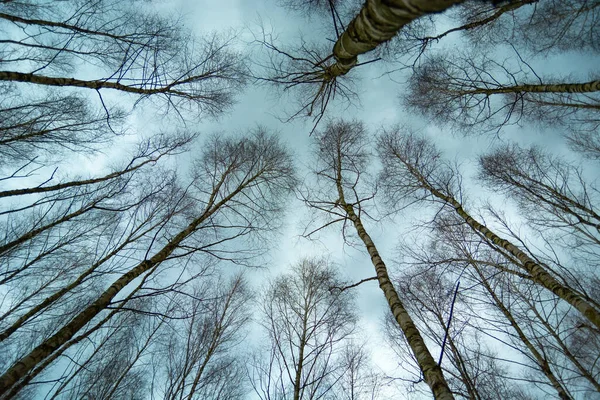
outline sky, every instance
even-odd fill
[[[359,103],[342,110],[336,110],[333,116],[363,121],[373,135],[382,126],[407,123],[419,128],[434,141],[449,159],[454,159],[462,163],[466,185],[473,185],[477,157],[503,140],[515,141],[523,145],[538,144],[558,153],[565,153],[564,143],[558,132],[516,127],[505,129],[501,139],[492,140],[488,137],[455,135],[418,116],[409,113],[403,109],[399,96],[408,72],[386,73],[396,67],[387,63],[374,63],[357,70]],[[252,39],[252,32],[257,32],[261,23],[272,29],[282,43],[291,42],[301,37],[322,41],[326,37],[325,20],[310,18],[279,7],[276,0],[224,0],[217,2],[209,0],[178,0],[158,5],[182,14],[187,25],[199,34],[232,29],[238,33],[237,47],[254,55],[258,50]],[[262,287],[271,276],[281,273],[300,258],[313,255],[326,255],[339,266],[344,278],[355,282],[374,275],[373,267],[364,248],[345,245],[339,228],[330,229],[315,242],[299,237],[306,222],[306,213],[289,213],[286,224],[271,253],[268,268],[252,272],[248,276],[256,288]],[[285,112],[282,106],[290,100],[268,86],[251,82],[241,95],[233,109],[215,121],[203,121],[197,128],[202,132],[226,131],[238,132],[257,125],[265,126],[277,132],[296,154],[300,164],[306,166],[310,158],[310,121],[298,119],[284,124]],[[382,333],[384,315],[389,312],[381,291],[372,280],[353,289],[360,314],[360,326],[372,345],[372,362],[384,373],[391,376],[401,376],[402,372],[394,368],[396,363]],[[418,209],[412,209],[413,214],[403,215],[387,222],[366,221],[366,228],[393,272],[398,266],[393,262],[399,259],[397,248],[399,237],[410,234],[415,220],[420,214]],[[583,77],[593,71],[600,59],[579,54],[559,54],[533,66],[538,71],[545,74],[569,74],[574,62]],[[494,200],[492,194],[476,183],[477,190],[468,196],[475,202]],[[510,215],[516,217],[516,210],[505,202],[496,201],[507,209]],[[444,41],[445,46],[462,46],[451,36]],[[249,338],[251,342],[258,340],[259,331],[255,329]],[[296,202],[292,207],[301,209],[303,204]]]
[[[300,15],[277,6],[276,0],[262,0],[242,1],[228,0],[216,2],[208,0],[177,0],[175,9],[181,11],[190,27],[199,32],[233,29],[240,32],[242,51],[255,49],[255,45],[244,48],[244,42],[249,42],[260,21],[269,24],[282,41],[313,35],[318,41],[323,35],[323,21],[312,21]],[[267,270],[253,271],[247,275],[256,288],[260,288],[271,276],[285,271],[290,265],[307,256],[328,256],[339,268],[344,278],[352,283],[375,275],[369,256],[363,247],[355,248],[344,244],[339,225],[329,230],[315,242],[299,237],[306,222],[306,213],[288,213],[288,220],[271,254]],[[271,87],[251,83],[240,97],[233,110],[215,121],[203,122],[198,128],[203,132],[222,131],[236,132],[258,125],[265,126],[278,132],[282,140],[296,153],[299,164],[308,164],[310,157],[310,121],[296,120],[289,123],[281,123],[286,112],[280,108],[281,100]],[[373,133],[381,126],[400,122],[406,118],[397,95],[397,84],[388,76],[380,77],[383,70],[371,67],[359,84],[360,105],[353,106],[336,116],[352,119],[357,118],[364,122]],[[384,314],[388,311],[383,295],[376,282],[372,281],[353,289],[361,318],[360,327],[373,346],[372,361],[389,375],[396,373],[393,369],[394,364],[382,332]],[[397,238],[380,224],[370,223],[367,228],[385,259],[395,259]],[[293,207],[304,208],[299,201]],[[255,329],[251,336],[259,335],[259,331]],[[251,337],[249,341],[255,341],[259,337]]]
[[[463,167],[466,185],[474,189],[468,196],[475,203],[491,200],[508,208],[509,214],[517,219],[514,207],[494,198],[492,193],[474,182],[477,157],[505,139],[526,145],[539,144],[556,153],[567,153],[559,132],[532,128],[511,127],[505,130],[502,137],[495,140],[482,136],[459,136],[438,127],[430,121],[410,113],[403,108],[400,98],[408,72],[386,73],[395,66],[382,62],[361,67],[356,71],[358,102],[345,108],[336,108],[331,117],[361,120],[373,136],[381,127],[407,123],[422,130],[424,134],[432,139],[448,158],[457,160]],[[321,41],[327,40],[326,19],[310,18],[278,6],[277,0],[156,0],[150,5],[164,12],[180,15],[183,23],[198,35],[214,32],[236,32],[234,46],[250,60],[261,51],[252,41],[253,32],[257,32],[261,23],[273,30],[282,43],[292,43],[300,37]],[[314,241],[300,237],[309,214],[300,201],[292,201],[283,229],[275,239],[264,268],[248,271],[247,277],[258,292],[274,276],[286,271],[294,263],[307,256],[326,256],[337,265],[343,278],[350,282],[356,282],[375,275],[370,259],[363,246],[351,246],[344,242],[339,226],[327,230]],[[215,132],[242,132],[260,125],[275,131],[295,154],[301,177],[308,172],[312,138],[310,120],[299,119],[284,123],[286,108],[291,99],[284,96],[269,86],[251,81],[239,96],[233,108],[216,119],[205,119],[187,126],[206,137]],[[360,317],[359,325],[364,337],[369,339],[373,365],[384,373],[393,376],[401,376],[383,333],[384,316],[389,312],[382,293],[375,282],[371,281],[352,289]],[[400,237],[414,234],[414,224],[424,213],[416,207],[406,214],[382,221],[364,221],[367,229],[382,256],[392,271],[399,269],[397,261],[402,260],[397,249]],[[561,75],[570,73],[573,64],[577,65],[580,76],[588,76],[600,62],[599,58],[578,54],[557,54],[546,60],[533,65],[540,73]],[[127,145],[113,147],[96,158],[81,157],[78,162],[81,173],[98,171],[108,166],[127,152]],[[156,131],[162,123],[159,116],[145,114],[142,106],[131,119],[131,130],[137,132]],[[193,147],[189,154],[170,161],[184,171],[194,153]],[[247,339],[252,344],[260,341],[260,330],[255,327]],[[444,45],[461,46],[454,38],[449,37]],[[133,136],[122,139],[131,144],[137,139]],[[195,146],[202,147],[202,136]]]

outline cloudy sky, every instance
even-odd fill
[[[382,126],[408,123],[423,130],[450,159],[455,159],[462,164],[467,186],[471,180],[478,155],[505,140],[510,140],[525,144],[541,144],[560,153],[564,152],[564,142],[557,131],[512,127],[505,130],[501,138],[492,139],[481,136],[461,137],[439,128],[430,122],[403,110],[399,96],[409,71],[388,72],[397,69],[398,65],[380,62],[361,67],[355,74],[358,78],[357,84],[358,102],[345,108],[330,110],[330,117],[362,120],[373,134]],[[276,0],[222,0],[217,2],[209,0],[177,0],[157,5],[167,11],[181,14],[186,24],[200,35],[212,31],[224,32],[232,30],[238,33],[236,45],[243,52],[248,52],[250,60],[261,52],[259,47],[252,43],[253,33],[257,33],[261,24],[278,36],[279,44],[292,43],[300,37],[325,42],[331,33],[326,19],[312,18],[279,7]],[[319,241],[309,241],[300,237],[307,215],[296,211],[303,208],[300,202],[295,202],[277,246],[272,249],[268,270],[255,271],[248,275],[257,289],[273,274],[277,274],[302,257],[309,255],[328,255],[340,268],[345,278],[352,282],[375,275],[370,260],[363,248],[344,245],[339,229],[331,229],[321,236]],[[237,132],[259,125],[275,130],[297,155],[300,165],[306,165],[310,148],[310,121],[300,120],[283,123],[289,98],[283,97],[271,87],[251,82],[242,94],[233,110],[216,121],[204,121],[194,128],[202,132],[229,131]],[[384,315],[387,311],[383,296],[375,282],[367,282],[354,290],[361,315],[361,327],[372,342],[382,344],[373,348],[373,361],[387,374],[399,376],[381,333]],[[413,222],[419,215],[409,214],[384,222],[367,221],[367,227],[384,258],[393,269],[398,267],[394,262],[399,259],[396,247],[400,237],[411,234]],[[545,60],[532,60],[532,66],[540,73],[547,75],[572,75],[572,64],[578,65],[578,77],[584,79],[597,67],[599,59],[583,54],[557,54]],[[490,193],[478,186],[476,190],[468,193],[473,202],[492,200]],[[465,46],[450,35],[440,46]],[[148,124],[155,123],[142,118]]]
[[[548,129],[512,126],[504,130],[501,137],[478,135],[466,137],[454,134],[421,117],[404,110],[400,99],[410,72],[389,61],[381,61],[356,68],[352,73],[356,80],[355,92],[359,95],[353,104],[331,104],[326,117],[362,121],[373,136],[380,128],[398,124],[409,124],[431,138],[449,160],[456,160],[462,167],[470,205],[488,201],[503,206],[512,218],[518,218],[513,206],[502,201],[473,181],[478,156],[504,141],[514,141],[524,145],[539,144],[555,153],[570,155],[559,132]],[[258,64],[265,55],[264,49],[253,40],[262,28],[274,35],[282,46],[296,43],[300,38],[332,46],[332,30],[327,17],[308,16],[279,7],[279,0],[156,0],[148,5],[167,13],[181,16],[181,21],[199,37],[214,32],[235,36],[234,45],[250,63],[254,74],[264,73]],[[233,108],[216,119],[207,119],[187,124],[187,129],[200,132],[201,136],[189,153],[172,160],[184,172],[196,150],[202,146],[202,138],[218,132],[242,132],[260,125],[276,132],[295,154],[301,177],[308,173],[311,147],[311,120],[301,119],[285,122],[286,116],[293,108],[293,98],[251,78]],[[307,256],[326,256],[338,266],[344,279],[351,283],[374,276],[373,267],[364,247],[345,244],[339,226],[328,229],[312,241],[300,237],[311,213],[299,200],[292,200],[285,225],[275,240],[264,268],[248,271],[247,276],[256,290],[264,286],[268,279],[287,270],[290,265]],[[409,377],[395,367],[395,361],[382,333],[384,316],[389,312],[382,293],[375,282],[371,281],[352,289],[358,306],[362,336],[369,339],[373,362],[383,373],[396,377]],[[366,227],[391,271],[402,269],[402,259],[397,249],[401,237],[419,241],[420,231],[414,226],[426,213],[414,206],[409,212],[379,221],[365,220]],[[586,80],[600,64],[598,57],[579,53],[559,53],[542,60],[530,60],[531,67],[544,76],[570,76],[577,80]],[[139,107],[131,121],[132,131],[144,133],[167,128],[169,123],[156,114],[149,115],[144,107]],[[110,165],[127,151],[127,146],[116,145],[94,160],[84,156],[77,162],[81,170],[95,171]],[[451,35],[437,45],[464,49],[465,43]],[[255,344],[261,340],[259,329],[253,329],[248,341]],[[441,15],[440,29],[451,25]],[[131,136],[123,140],[133,143],[137,137]],[[504,56],[510,55],[506,49],[500,49]],[[378,168],[374,161],[373,172]]]
[[[208,0],[177,0],[174,9],[184,15],[187,24],[199,33],[233,29],[239,33],[241,51],[257,52],[256,44],[250,44],[253,32],[259,32],[259,23],[270,26],[282,43],[290,43],[300,37],[322,40],[327,34],[326,19],[308,18],[277,6],[277,0],[244,1],[228,0],[216,2]],[[281,237],[271,255],[268,271],[255,271],[248,275],[258,289],[270,275],[279,273],[301,258],[313,255],[326,255],[338,265],[345,279],[349,281],[357,281],[374,275],[373,267],[364,248],[345,245],[338,226],[321,235],[318,241],[309,241],[300,237],[307,216],[301,202],[295,202]],[[289,123],[281,123],[287,111],[281,107],[282,100],[287,101],[292,99],[279,96],[271,87],[251,83],[240,97],[234,109],[216,121],[205,121],[199,127],[200,132],[223,131],[239,132],[259,124],[275,130],[297,155],[304,174],[310,150],[310,120],[296,120]],[[358,89],[360,104],[351,105],[345,110],[337,111],[331,116],[351,119],[356,118],[366,123],[373,132],[382,126],[401,122],[410,117],[402,111],[398,97],[399,84],[395,80],[403,77],[390,75],[380,76],[391,67],[373,64],[365,68],[358,83]],[[382,346],[373,346],[373,361],[391,375],[396,374],[381,332],[384,314],[387,310],[383,295],[375,282],[370,281],[354,289],[361,316],[361,328],[374,344],[379,342]],[[386,260],[395,260],[397,237],[405,227],[401,220],[389,224],[369,223],[367,228]],[[449,147],[459,146],[447,135],[444,140]],[[302,208],[302,213],[294,212]]]

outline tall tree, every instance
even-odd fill
[[[154,361],[160,371],[157,377],[159,389],[164,399],[230,399],[241,398],[244,392],[243,373],[239,357],[236,357],[236,348],[244,339],[244,331],[250,319],[249,309],[250,295],[247,284],[242,276],[235,276],[226,283],[220,280],[204,279],[202,286],[197,286],[188,299],[180,299],[177,306],[186,317],[181,321],[173,320],[163,332],[165,342],[153,346],[159,355]]]
[[[283,398],[313,400],[330,397],[344,372],[344,363],[339,359],[344,347],[344,342],[354,330],[356,316],[352,310],[352,302],[348,292],[341,292],[332,288],[341,285],[333,267],[325,259],[305,259],[296,264],[290,272],[276,278],[269,284],[261,301],[262,318],[261,323],[269,338],[268,347],[259,351],[264,354],[269,354],[269,359],[256,355],[251,373],[252,384],[257,395],[264,400],[271,400]]]
[[[559,125],[568,131],[594,131],[600,122],[600,82],[597,78],[577,80],[572,79],[543,78],[536,74],[527,63],[517,60],[499,60],[495,56],[470,54],[460,55],[449,55],[441,52],[426,58],[410,78],[409,89],[405,96],[405,104],[436,120],[467,132],[486,130],[499,130],[503,125],[519,123],[526,120],[540,123],[546,127]]]
[[[375,244],[363,225],[362,217],[369,214],[364,204],[373,197],[373,193],[367,193],[362,186],[369,159],[369,150],[366,131],[362,124],[355,122],[351,123],[339,121],[330,123],[316,139],[315,170],[316,185],[312,185],[314,189],[303,195],[307,206],[325,213],[326,218],[330,218],[323,227],[339,222],[343,222],[343,233],[346,238],[346,224],[351,225],[370,256],[377,276],[377,280],[395,320],[405,336],[425,380],[436,399],[452,399],[453,395],[439,366],[435,361],[423,338],[403,303],[398,293],[391,282],[387,268]]]
[[[243,65],[237,55],[228,49],[228,41],[215,36],[204,38],[199,41],[191,37],[178,21],[155,12],[141,12],[137,3],[125,3],[112,0],[55,3],[41,2],[4,2],[0,22],[10,32],[17,32],[0,44],[0,51],[3,55],[0,65],[0,81],[8,83],[31,84],[52,87],[71,87],[88,89],[97,93],[104,104],[102,93],[109,89],[135,95],[136,103],[146,98],[161,98],[166,110],[172,107],[184,109],[190,108],[216,115],[231,103],[232,96],[242,79]],[[80,72],[79,66],[93,69],[85,75]],[[75,71],[81,77],[72,76]]]
[[[600,328],[600,311],[596,305],[571,286],[559,275],[540,262],[526,250],[521,249],[510,241],[501,237],[486,226],[472,217],[465,209],[455,194],[460,195],[459,177],[454,170],[444,163],[437,149],[426,140],[395,127],[380,137],[379,146],[382,164],[384,162],[383,184],[392,202],[401,201],[403,195],[440,203],[452,210],[475,232],[480,235],[497,251],[509,257],[528,275],[532,281],[548,290],[574,307],[596,328]]]
[[[359,65],[358,56],[367,53],[388,42],[404,27],[420,17],[442,12],[464,0],[428,1],[367,0],[343,30],[344,23],[332,9],[332,18],[336,39],[333,50],[320,44],[309,44],[304,41],[290,49],[285,49],[275,43],[271,35],[265,34],[264,29],[258,42],[271,52],[271,59],[265,66],[267,71],[262,73],[260,78],[286,90],[294,90],[298,95],[299,106],[292,114],[292,118],[305,115],[314,119],[313,132],[323,117],[328,106],[337,96],[349,101],[356,97],[352,87],[352,79],[343,79],[353,68]],[[311,7],[315,2],[297,2],[302,7]],[[377,59],[373,59],[362,64],[367,64]],[[329,2],[333,8],[335,2]]]
[[[96,293],[65,321],[53,328],[48,335],[37,340],[33,348],[6,370],[0,379],[0,390],[5,393],[22,379],[26,379],[29,373],[46,359],[62,352],[62,348],[82,329],[102,315],[110,305],[117,300],[137,278],[147,279],[152,277],[160,267],[167,268],[180,259],[198,253],[239,262],[247,262],[248,258],[260,251],[255,244],[246,252],[228,247],[229,242],[236,240],[263,235],[277,224],[276,214],[282,210],[281,202],[294,185],[293,167],[289,156],[276,139],[261,130],[246,138],[232,139],[214,139],[206,145],[205,150],[195,166],[194,176],[186,191],[179,191],[179,197],[169,197],[169,204],[175,207],[168,219],[151,232],[145,246],[136,249],[135,255],[117,269],[113,283],[108,286],[102,285]]]

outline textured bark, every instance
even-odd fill
[[[203,214],[191,222],[186,228],[181,231],[151,258],[143,261],[123,275],[102,293],[95,301],[49,338],[36,347],[27,355],[18,361],[0,377],[0,395],[4,394],[14,385],[45,359],[50,356],[64,344],[68,342],[75,334],[108,306],[114,298],[123,288],[146,272],[151,270],[167,259],[180,245],[190,235],[205,221],[234,197],[241,192],[244,187],[252,184],[260,174],[257,174],[246,181],[244,185],[237,188],[217,203],[213,203],[215,192]]]
[[[432,195],[454,208],[456,212],[474,231],[479,233],[485,237],[489,242],[498,247],[503,249],[516,258],[519,262],[521,268],[528,272],[534,282],[549,290],[557,296],[576,308],[579,312],[593,324],[600,329],[600,312],[584,298],[571,288],[562,284],[549,273],[546,269],[509,241],[502,238],[470,216],[455,198],[436,189],[411,165],[398,156],[398,158],[408,169],[411,174],[419,181],[423,188],[430,192]]]
[[[429,386],[436,400],[453,400],[454,397],[439,365],[435,362],[420,333],[399,297],[388,275],[387,268],[371,238],[366,231],[352,204],[346,203],[342,183],[342,174],[341,155],[338,148],[336,171],[336,184],[339,197],[338,202],[352,222],[358,235],[363,242],[370,256],[375,269],[380,288],[383,292],[394,318],[404,334],[422,372],[425,381]]]
[[[428,14],[441,12],[455,4],[461,3],[463,0],[367,0],[357,16],[353,19],[334,45],[333,53],[336,63],[330,66],[328,71],[332,78],[343,75],[350,71],[357,64],[357,56],[372,50],[394,37],[401,28],[419,17]]]
[[[594,80],[589,82],[579,83],[547,84],[527,84],[510,86],[506,86],[494,88],[478,88],[457,92],[461,95],[482,94],[488,95],[514,93],[588,93],[600,91],[600,80]]]
[[[68,78],[52,77],[30,73],[24,73],[12,71],[0,71],[0,81],[7,81],[38,84],[49,86],[61,86],[78,87],[96,90],[107,89],[112,89],[124,92],[148,96],[156,94],[168,94],[188,98],[195,96],[187,92],[176,90],[175,87],[184,84],[202,80],[202,79],[211,77],[211,73],[192,77],[161,86],[155,87],[149,80],[148,84],[141,82],[135,85],[125,85],[118,82],[114,82],[102,80],[82,80],[74,78]]]
[[[19,391],[27,385],[37,376],[42,372],[69,348],[79,343],[90,336],[91,334],[99,329],[116,314],[120,311],[116,309],[111,311],[108,315],[87,331],[80,335],[71,339],[31,371],[19,382],[10,388],[10,391],[5,394],[2,398],[2,400],[8,400],[18,395]],[[135,294],[141,285],[140,285],[128,295],[128,299]],[[0,392],[1,396],[4,392]]]
[[[353,206],[347,203],[341,198],[340,203],[355,226],[358,235],[365,245],[370,256],[376,271],[379,285],[384,294],[393,315],[398,324],[402,330],[423,374],[425,382],[428,384],[432,391],[436,400],[449,400],[454,398],[440,367],[435,361],[428,349],[419,331],[404,306],[390,280],[386,266],[379,254],[374,243],[366,231],[360,220],[354,211]]]

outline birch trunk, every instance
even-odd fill
[[[494,88],[477,88],[470,90],[459,91],[458,94],[462,95],[483,94],[487,95],[515,93],[588,93],[600,91],[600,80],[594,80],[589,82],[579,83],[547,84],[527,84],[510,86],[506,86]]]
[[[454,398],[441,369],[432,356],[427,347],[421,335],[400,299],[389,277],[386,266],[379,254],[375,245],[363,226],[361,221],[356,214],[352,205],[346,203],[343,198],[340,198],[340,203],[353,223],[358,235],[365,245],[370,256],[376,271],[379,285],[384,294],[391,311],[395,319],[402,330],[423,374],[425,382],[428,384],[432,391],[436,400],[450,400]]]
[[[134,85],[127,85],[116,82],[101,80],[82,80],[74,78],[68,78],[52,77],[30,73],[24,73],[12,71],[0,71],[0,81],[7,81],[38,84],[48,86],[59,86],[78,87],[96,90],[107,89],[113,89],[128,93],[132,93],[147,96],[158,94],[167,94],[179,96],[186,98],[192,98],[197,95],[174,89],[178,86],[206,79],[211,78],[211,73],[191,77],[160,86],[153,85],[149,80],[148,83],[141,81]],[[207,94],[206,99],[211,95]]]
[[[340,149],[338,149],[336,172],[336,184],[339,197],[338,201],[355,228],[358,235],[364,244],[370,256],[375,269],[380,288],[383,292],[392,313],[399,326],[404,334],[422,372],[425,381],[429,386],[436,400],[453,400],[454,397],[444,377],[441,367],[435,362],[420,333],[399,297],[389,277],[386,266],[379,254],[377,248],[365,229],[352,204],[346,203],[342,183],[342,170]]]
[[[470,216],[455,198],[436,189],[411,165],[396,154],[397,158],[404,164],[412,175],[418,180],[422,187],[428,191],[434,196],[454,208],[455,212],[475,231],[484,236],[488,241],[496,246],[505,250],[519,261],[521,268],[528,272],[534,282],[549,290],[557,296],[571,305],[575,308],[596,327],[600,329],[600,312],[592,305],[571,288],[562,284],[549,273],[546,269],[509,241],[502,238]]]
[[[213,195],[204,213],[189,224],[186,228],[181,231],[151,258],[143,261],[123,275],[104,291],[98,298],[58,331],[35,348],[27,355],[18,361],[0,377],[0,396],[8,391],[34,368],[72,338],[78,331],[91,321],[108,306],[117,294],[126,286],[134,280],[163,262],[179,247],[182,242],[194,232],[197,228],[246,187],[252,184],[260,174],[249,178],[246,182],[216,204],[213,202],[222,180],[213,191]]]
[[[353,19],[334,45],[333,54],[336,62],[329,67],[328,71],[332,78],[344,75],[352,69],[357,63],[357,56],[372,50],[381,44],[391,39],[401,28],[417,18],[427,14],[441,12],[454,5],[462,2],[465,0],[367,0],[357,16]]]

